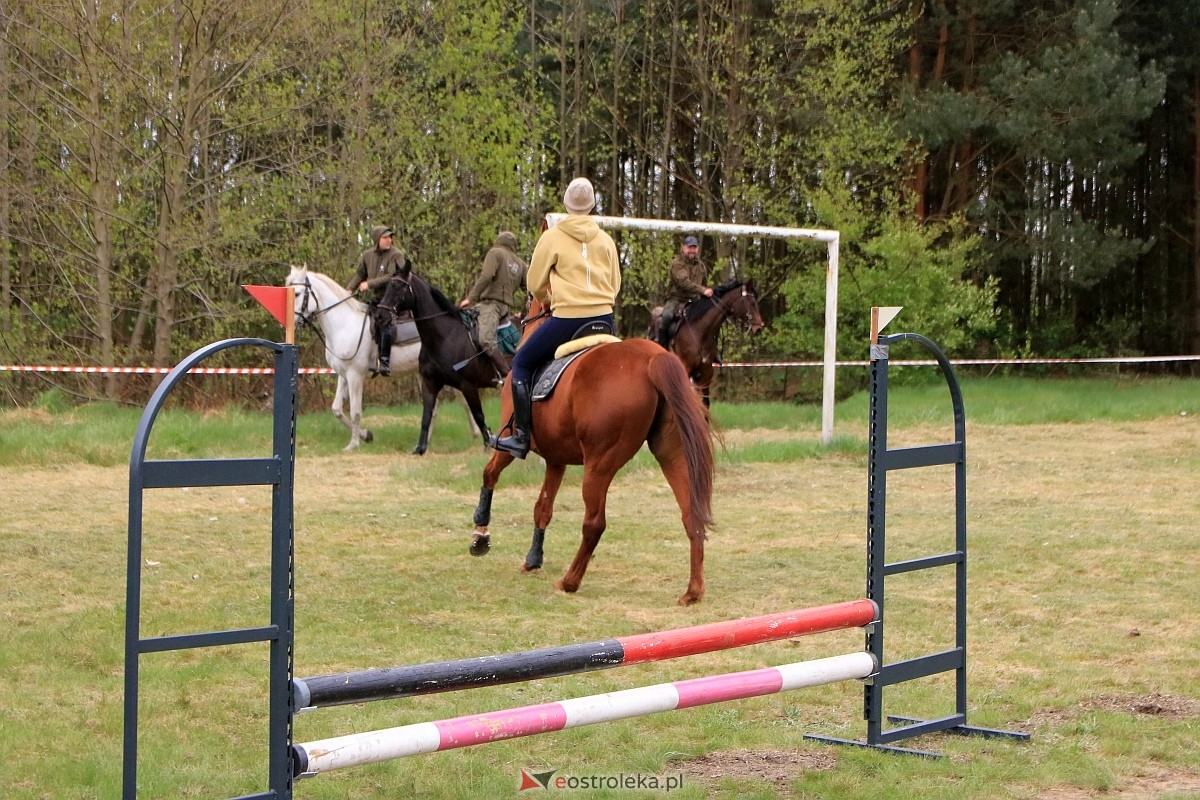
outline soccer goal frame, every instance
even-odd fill
[[[597,215],[592,218],[603,228],[653,231],[675,234],[697,233],[731,237],[742,236],[788,239],[808,239],[826,243],[827,253],[824,348],[823,357],[822,425],[821,437],[824,445],[831,445],[833,438],[834,418],[837,321],[838,269],[840,234],[834,230],[795,228],[689,221],[615,217]],[[544,217],[548,228],[566,217],[564,213],[549,213]]]

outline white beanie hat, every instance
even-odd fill
[[[581,176],[571,181],[564,194],[564,204],[569,213],[587,215],[595,207],[595,198],[593,186],[589,180]]]

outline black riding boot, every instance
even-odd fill
[[[659,326],[657,332],[657,342],[664,348],[669,350],[671,325],[674,319],[676,312],[675,308],[669,303],[664,307],[659,319]]]
[[[531,389],[527,381],[515,381],[512,385],[512,392],[514,409],[510,437],[496,438],[492,443],[495,449],[505,451],[520,459],[524,459],[530,448],[530,438],[532,411]]]
[[[379,339],[379,349],[377,374],[384,376],[390,376],[390,353],[393,341],[389,324]]]
[[[392,313],[372,304],[370,311],[374,325],[375,340],[378,346],[378,368],[371,370],[376,374],[386,376],[390,375],[390,353],[393,342],[392,327]]]

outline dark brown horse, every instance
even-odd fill
[[[461,392],[476,423],[487,443],[489,435],[478,390],[496,386],[496,372],[490,360],[481,354],[457,307],[439,290],[408,267],[391,280],[378,307],[392,311],[411,311],[421,342],[418,369],[422,383],[423,414],[418,444],[412,452],[421,456],[427,450],[431,425],[438,395],[442,388],[449,386]]]
[[[700,390],[705,406],[711,405],[710,394],[718,348],[718,335],[723,324],[731,319],[741,323],[750,334],[758,333],[764,326],[758,304],[758,297],[752,281],[735,281],[716,288],[712,297],[700,297],[686,305],[670,348],[683,362],[693,383]],[[655,309],[648,338],[655,339],[661,309]]]
[[[581,543],[571,565],[554,587],[566,592],[576,592],[606,525],[605,511],[608,489],[617,472],[647,443],[674,494],[690,544],[690,575],[687,590],[678,600],[680,606],[699,602],[704,594],[703,562],[706,531],[712,524],[711,501],[714,465],[708,418],[679,360],[648,339],[633,339],[598,346],[584,353],[571,364],[548,399],[533,403],[532,450],[545,460],[546,471],[534,514],[533,540],[522,570],[531,571],[542,567],[544,534],[553,514],[553,504],[568,465],[583,465],[582,493],[585,507]],[[483,484],[474,517],[476,527],[470,550],[476,556],[488,552],[492,494],[503,470],[513,461],[513,455],[495,450],[483,473]],[[535,300],[527,316],[526,337],[535,329],[541,309]],[[510,381],[502,389],[502,418],[507,418],[512,408]]]

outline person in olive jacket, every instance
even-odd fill
[[[658,334],[659,343],[665,348],[669,348],[671,323],[682,306],[701,296],[712,297],[713,289],[707,286],[708,268],[699,258],[699,241],[694,235],[685,238],[680,252],[670,264],[667,300],[664,304]]]
[[[511,231],[501,231],[485,256],[481,273],[459,306],[464,309],[474,305],[478,310],[478,337],[481,348],[490,358],[497,372],[499,385],[509,371],[508,363],[499,347],[497,330],[513,310],[515,293],[524,286],[528,265],[516,255],[517,239]]]
[[[362,252],[354,276],[345,286],[349,291],[361,294],[369,306],[374,325],[375,338],[378,346],[378,366],[375,372],[385,376],[390,374],[390,355],[393,342],[391,313],[378,308],[391,278],[411,263],[402,251],[393,246],[394,231],[391,227],[380,225],[372,228],[370,234],[374,246]]]

